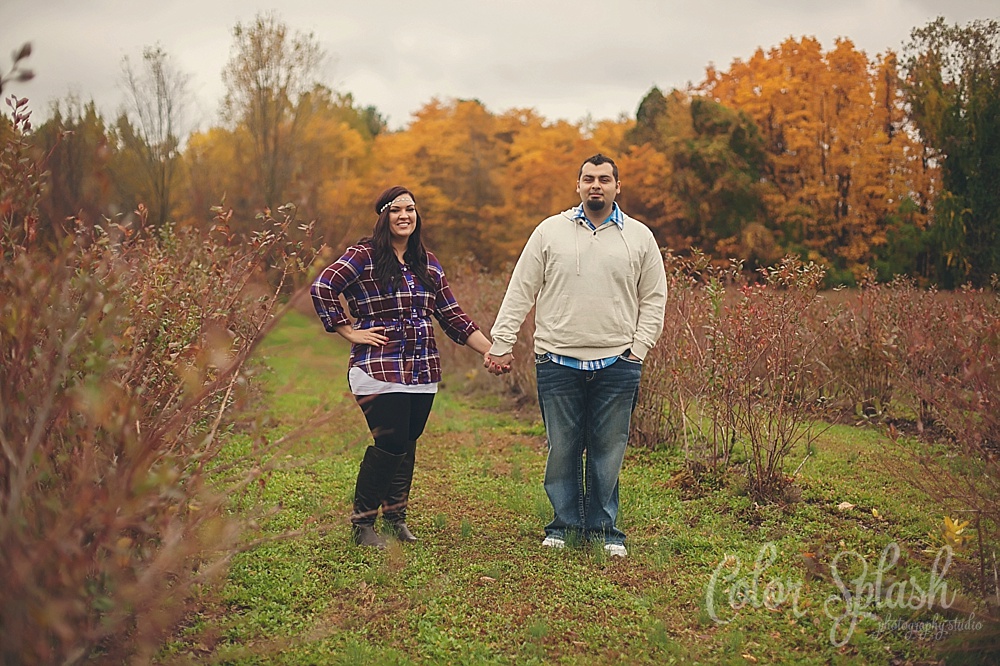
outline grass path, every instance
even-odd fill
[[[691,493],[677,481],[682,459],[676,451],[630,450],[622,476],[620,524],[629,535],[629,558],[607,559],[601,549],[582,548],[552,551],[539,546],[550,511],[541,486],[545,442],[537,419],[485,407],[466,394],[464,377],[445,383],[419,447],[409,523],[421,542],[382,553],[350,546],[347,519],[356,471],[368,438],[363,418],[346,391],[346,346],[307,317],[293,314],[271,335],[263,351],[271,368],[273,435],[302,422],[319,406],[337,415],[329,424],[315,426],[295,447],[287,469],[273,474],[259,497],[260,506],[282,508],[262,529],[271,534],[310,525],[333,524],[326,533],[272,542],[236,559],[219,602],[165,653],[165,660],[236,664],[502,664],[583,663],[594,664],[783,663],[926,663],[934,644],[893,633],[878,635],[877,620],[862,620],[844,643],[825,604],[839,589],[811,563],[826,565],[837,552],[852,551],[873,570],[886,545],[899,542],[905,555],[892,574],[927,579],[931,556],[921,552],[937,520],[933,506],[885,470],[884,440],[873,431],[839,428],[829,430],[802,471],[802,500],[787,507],[756,507],[735,487]],[[753,562],[768,543],[774,546],[775,560],[754,575]],[[236,436],[231,446],[234,453],[249,451],[250,436]],[[730,607],[730,592],[748,592],[741,611]],[[844,500],[856,505],[849,513],[835,508]],[[762,603],[769,583],[772,604]],[[714,590],[714,607],[707,602],[707,590]]]

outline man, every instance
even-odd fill
[[[625,535],[616,525],[619,502],[618,481],[628,439],[631,414],[637,401],[642,361],[662,332],[666,295],[666,278],[661,254],[649,227],[623,213],[614,200],[620,191],[617,165],[609,158],[599,154],[587,159],[580,168],[577,185],[581,205],[545,219],[535,228],[517,262],[492,331],[491,372],[499,374],[510,365],[517,333],[531,307],[536,305],[534,346],[539,403],[549,444],[544,484],[555,518],[546,526],[543,546],[562,548],[568,538],[601,539],[609,556],[626,557]]]

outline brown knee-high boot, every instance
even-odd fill
[[[356,485],[352,517],[352,539],[358,545],[375,547],[381,549],[385,549],[385,542],[375,531],[373,527],[380,507],[388,492],[390,485],[407,453],[395,455],[369,445],[360,465]]]
[[[384,498],[382,504],[383,521],[388,532],[401,541],[413,544],[417,539],[411,532],[405,522],[415,463],[415,455],[416,441],[409,441],[408,447]]]

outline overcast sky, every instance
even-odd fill
[[[828,50],[837,37],[847,37],[871,56],[904,46],[911,30],[943,15],[950,24],[1000,16],[998,0],[701,0],[689,1],[627,0],[409,0],[283,0],[279,3],[243,0],[0,0],[0,67],[5,72],[10,68],[10,52],[29,40],[34,50],[27,64],[37,74],[32,82],[11,84],[4,94],[29,98],[36,123],[46,119],[51,102],[72,93],[95,101],[106,116],[115,116],[121,106],[121,64],[124,56],[139,60],[144,46],[160,43],[181,70],[189,74],[193,108],[190,124],[204,129],[217,122],[223,91],[221,72],[230,54],[233,27],[239,22],[251,23],[258,12],[272,10],[293,29],[312,33],[328,55],[321,81],[339,92],[351,92],[359,105],[374,105],[395,129],[406,125],[414,112],[434,98],[477,98],[496,114],[512,108],[533,108],[549,120],[614,119],[622,113],[632,117],[641,98],[654,84],[665,90],[701,80],[709,63],[723,70],[736,58],[748,59],[757,47],[772,48],[788,37],[813,36]]]

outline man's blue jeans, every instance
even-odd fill
[[[579,370],[555,363],[546,355],[536,356],[536,373],[539,401],[548,441],[548,455],[545,472],[544,487],[554,511],[554,519],[545,529],[547,535],[565,538],[567,533],[576,533],[588,539],[600,539],[607,543],[624,544],[625,534],[615,526],[620,501],[618,480],[627,444],[631,414],[636,405],[642,366],[640,362],[620,358],[606,368],[595,371]]]

